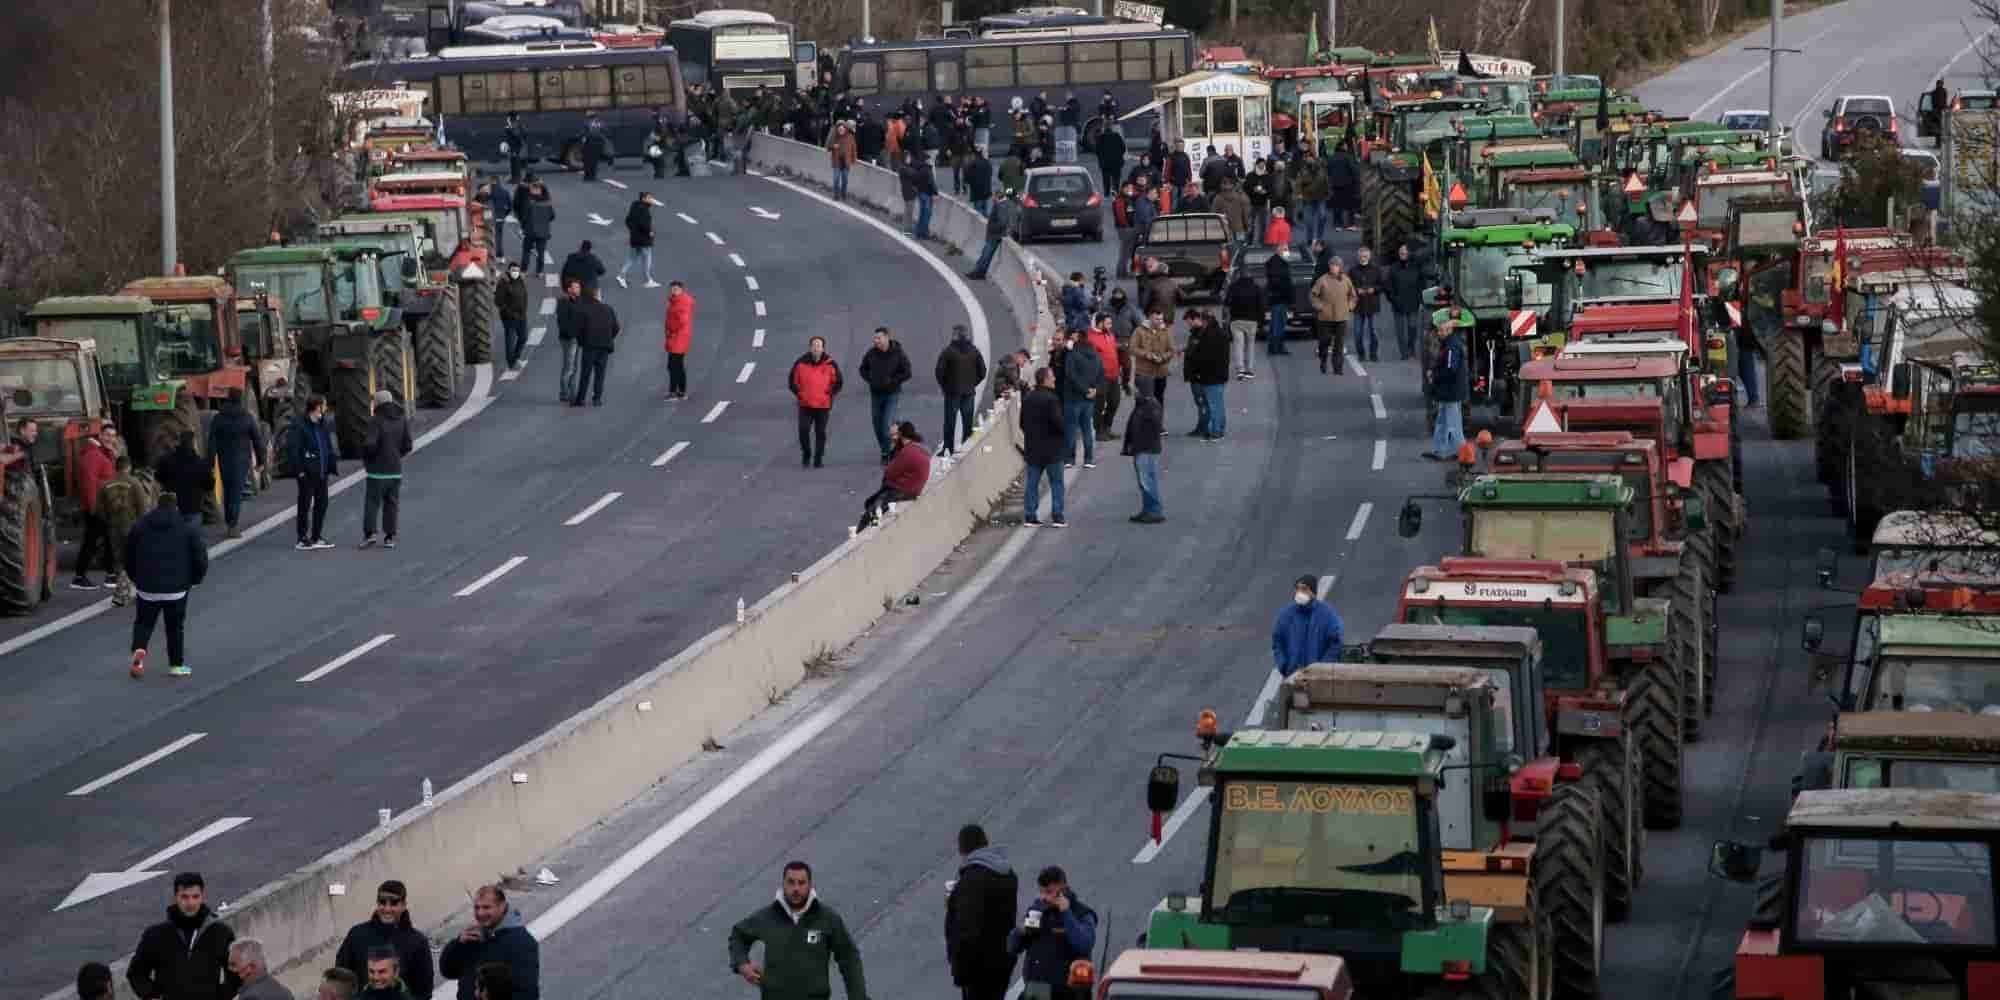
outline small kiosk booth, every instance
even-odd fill
[[[1226,72],[1205,69],[1154,85],[1154,100],[1120,117],[1122,121],[1155,112],[1160,113],[1163,135],[1170,147],[1186,151],[1198,171],[1207,149],[1211,144],[1220,154],[1232,147],[1247,164],[1272,153],[1271,86],[1255,78]]]

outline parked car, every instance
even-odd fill
[[[1159,259],[1186,296],[1219,300],[1236,247],[1224,216],[1214,213],[1177,213],[1157,217],[1146,232],[1139,234],[1133,260],[1133,271],[1144,274],[1141,262],[1148,257]]]
[[[1846,95],[1837,99],[1834,105],[1824,111],[1825,120],[1820,143],[1820,158],[1836,162],[1859,135],[1868,134],[1899,145],[1899,128],[1892,99],[1882,95]]]
[[[1077,236],[1087,242],[1099,242],[1103,239],[1104,227],[1103,197],[1097,191],[1091,175],[1086,168],[1074,164],[1032,168],[1027,171],[1018,227],[1019,236],[1024,242],[1051,236]]]
[[[1294,251],[1290,262],[1293,293],[1287,316],[1287,338],[1295,331],[1311,331],[1314,313],[1311,305],[1310,288],[1315,278],[1315,266],[1310,254]],[[1227,282],[1234,283],[1238,273],[1246,269],[1254,282],[1268,294],[1266,271],[1269,260],[1276,252],[1273,247],[1254,246],[1243,249],[1233,256]],[[1266,327],[1260,325],[1257,337],[1265,340]]]

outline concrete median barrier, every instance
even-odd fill
[[[1015,400],[995,403],[956,460],[933,478],[921,499],[903,504],[878,527],[842,542],[797,577],[747,607],[743,622],[726,624],[531,742],[465,778],[368,835],[229,903],[222,916],[240,936],[261,938],[280,979],[299,996],[310,996],[348,928],[370,916],[377,883],[397,877],[438,917],[471,890],[554,850],[704,751],[703,744],[748,720],[802,680],[807,661],[850,644],[945,560],[1021,474]],[[1041,357],[1040,336],[1053,327],[1050,298],[1037,277],[1040,266],[1009,241],[990,272],[1013,311],[1012,335]],[[761,135],[753,148],[763,170],[816,153],[818,170],[793,168],[792,174],[826,185],[832,178],[823,150]],[[856,169],[849,191],[865,203],[901,209],[895,175],[869,166]],[[939,198],[938,211],[949,213],[942,229],[955,239],[983,241],[983,218],[961,202]],[[117,967],[120,996],[128,995],[121,961]]]

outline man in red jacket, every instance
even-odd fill
[[[1094,422],[1097,440],[1118,440],[1119,436],[1114,429],[1114,422],[1120,403],[1119,389],[1121,374],[1117,342],[1112,329],[1112,316],[1106,312],[1100,312],[1095,315],[1092,326],[1087,335],[1087,342],[1099,356],[1104,370],[1102,388],[1095,400]]]
[[[668,355],[670,385],[666,401],[686,400],[687,396],[685,357],[691,346],[695,300],[686,290],[683,282],[677,280],[670,282],[665,324],[665,349]]]
[[[931,457],[923,445],[923,439],[912,422],[904,421],[892,428],[891,437],[893,452],[889,464],[884,468],[881,488],[866,499],[861,517],[856,526],[857,533],[873,524],[888,503],[912,501],[922,494],[929,478]]]
[[[789,387],[798,403],[798,432],[803,466],[822,467],[830,410],[843,382],[839,366],[826,351],[824,337],[814,336],[809,339],[808,349],[792,366],[789,379]]]
[[[85,440],[79,463],[79,497],[85,520],[84,535],[77,557],[76,568],[71,587],[78,590],[95,590],[100,586],[88,577],[93,558],[101,550],[107,585],[116,585],[118,566],[109,537],[108,524],[98,501],[99,489],[116,476],[114,454],[95,433]]]

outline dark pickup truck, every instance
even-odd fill
[[[1204,297],[1219,301],[1225,284],[1231,259],[1236,251],[1224,216],[1215,213],[1168,214],[1158,217],[1137,240],[1133,262],[1135,272],[1143,274],[1143,261],[1149,257],[1159,259],[1187,297]]]

